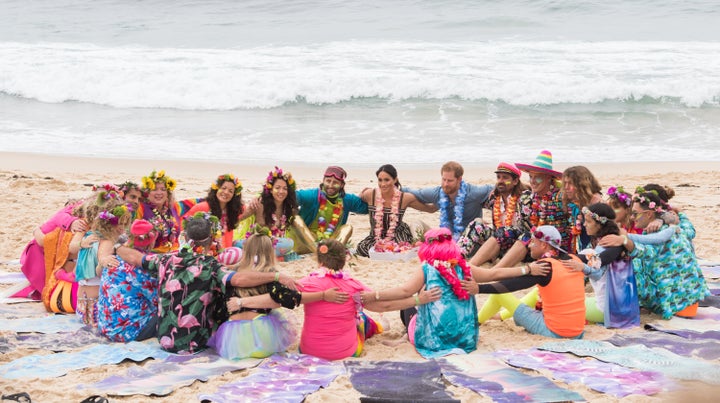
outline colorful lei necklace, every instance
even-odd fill
[[[495,200],[493,207],[493,223],[496,228],[505,227],[512,227],[517,207],[518,196],[514,195],[509,197],[508,200],[507,205],[504,205],[502,196],[498,195]],[[505,211],[505,220],[503,224],[502,217],[503,207]]]
[[[554,184],[551,184],[550,188],[546,193],[541,196],[537,194],[533,194],[532,199],[530,221],[533,227],[541,225],[554,225],[562,215],[562,205],[553,201],[553,199],[557,192]]]
[[[343,200],[341,197],[337,197],[337,201],[332,211],[331,221],[328,223],[324,216],[321,212],[325,212],[328,207],[328,198],[322,190],[318,193],[319,201],[318,228],[317,232],[319,237],[323,239],[328,238],[333,234],[340,220],[343,209]]]
[[[457,274],[454,269],[457,264],[461,267],[463,275],[463,279],[472,279],[471,271],[464,259],[458,261],[454,260],[446,261],[438,260],[434,260],[429,264],[436,269],[446,282],[450,285],[453,292],[459,300],[466,300],[470,298],[468,292],[463,289]]]
[[[273,236],[276,237],[280,237],[285,234],[287,219],[286,215],[284,214],[278,219],[277,214],[272,214],[273,223],[270,229]]]
[[[157,208],[152,208],[153,217],[149,220],[158,231],[159,235],[155,246],[162,246],[171,247],[177,238],[177,229],[174,224],[173,215],[168,213],[171,210],[167,209],[165,214],[161,213]]]
[[[394,241],[395,235],[395,230],[399,221],[399,212],[401,193],[400,189],[394,188],[391,203],[389,219],[389,223],[384,240],[390,241]],[[375,239],[376,242],[383,240],[382,236],[384,212],[384,200],[381,191],[378,189],[375,193],[375,211],[374,215],[375,225],[374,229]]]
[[[351,279],[350,275],[341,270],[333,271],[323,266],[318,267],[322,271],[310,273],[309,277],[316,277],[321,278],[328,277],[336,279],[347,280]]]
[[[456,197],[454,209],[453,208],[454,216],[452,227],[449,221],[448,215],[448,211],[450,203],[449,196],[440,188],[440,198],[438,203],[440,211],[440,226],[451,230],[453,234],[453,238],[457,239],[464,230],[462,223],[464,208],[464,201],[467,194],[467,184],[463,181],[462,181]]]

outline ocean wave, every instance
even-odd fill
[[[716,106],[720,105],[720,43],[709,42],[501,42],[438,43],[426,42],[339,42],[300,46],[267,46],[239,49],[193,49],[138,47],[105,47],[87,44],[47,43],[42,44],[0,43],[0,93],[50,103],[74,101],[123,108],[164,108],[186,110],[270,109],[300,103],[315,105],[332,105],[369,99],[390,102],[413,100],[457,99],[472,102],[500,102],[515,106],[574,104],[596,104],[611,101],[634,103],[658,103],[675,102],[689,107]]]

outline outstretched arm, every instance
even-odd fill
[[[403,198],[409,200],[407,206],[423,212],[432,213],[436,212],[438,210],[438,206],[434,204],[429,204],[421,203],[414,194],[405,192]]]
[[[417,269],[409,279],[402,285],[390,289],[382,290],[378,290],[374,292],[369,291],[361,293],[362,300],[367,301],[384,301],[401,299],[406,298],[411,296],[423,287],[425,279],[422,269]]]
[[[528,275],[545,276],[550,270],[550,264],[546,262],[533,262],[523,266],[515,267],[494,268],[490,269],[475,266],[471,266],[473,278],[476,282],[483,283]]]
[[[424,285],[415,297],[413,296],[401,299],[390,301],[369,301],[363,305],[367,309],[376,312],[381,312],[401,310],[414,306],[421,305],[439,300],[441,296],[441,290],[437,287],[428,291]]]

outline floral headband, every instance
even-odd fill
[[[136,183],[131,181],[127,181],[119,185],[117,185],[118,190],[124,194],[126,194],[131,190],[135,189],[140,190],[140,186]]]
[[[342,257],[343,255],[347,258],[348,257],[352,257],[351,253],[347,248],[343,248],[344,252],[340,253],[336,252],[330,252],[329,246],[325,243],[321,241],[318,245],[317,251],[318,255],[329,255],[333,257]]]
[[[215,216],[210,213],[206,212],[197,212],[192,216],[182,221],[182,229],[185,230],[187,226],[187,223],[191,220],[197,220],[201,219],[210,222],[211,226],[211,236],[214,240],[222,236],[220,220]]]
[[[669,205],[660,200],[660,205],[645,195],[648,194],[652,194],[659,197],[657,191],[653,190],[646,191],[642,186],[636,187],[636,193],[633,197],[633,201],[647,207],[648,209],[653,210],[657,213],[661,213],[665,212],[664,206],[667,206],[669,209]]]
[[[215,183],[211,184],[211,189],[217,191],[225,182],[229,182],[233,183],[235,188],[234,193],[235,196],[240,196],[243,189],[242,183],[232,174],[225,174],[218,176]]]
[[[283,170],[276,166],[275,168],[269,172],[266,181],[263,191],[267,194],[271,193],[274,182],[278,179],[283,179],[287,184],[289,189],[293,191],[296,189],[296,185],[295,181],[290,173],[283,173]]]
[[[633,199],[632,195],[626,192],[622,186],[616,187],[615,186],[607,188],[607,194],[609,197],[617,200],[628,207],[632,207],[632,199]]]
[[[581,209],[582,214],[589,215],[596,221],[604,225],[608,222],[608,218],[603,216],[601,216],[594,212],[590,211],[588,207],[586,206]]]
[[[428,237],[424,239],[424,242],[428,244],[435,242],[440,242],[452,240],[452,236],[449,234],[440,234],[440,235],[433,237]]]
[[[549,235],[545,234],[540,230],[534,230],[532,234],[534,238],[547,243],[556,249],[562,252],[567,253],[560,245],[560,240],[554,238]]]
[[[97,200],[97,204],[102,204],[106,201],[113,199],[120,199],[120,196],[118,187],[114,185],[109,183],[98,185],[94,185],[92,188],[93,192],[98,192]]]
[[[106,221],[114,226],[118,225],[119,221],[125,214],[134,212],[132,205],[127,204],[118,206],[110,210],[105,210],[99,213],[97,219]]]
[[[165,171],[163,170],[158,172],[154,171],[148,176],[142,178],[142,189],[146,191],[150,191],[155,190],[157,182],[164,182],[165,186],[168,191],[172,191],[176,188],[177,182],[173,179],[165,175]]]

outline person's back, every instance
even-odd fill
[[[540,259],[539,262],[548,261],[552,266],[552,279],[547,285],[539,287],[539,294],[542,300],[545,323],[550,330],[562,337],[576,337],[582,333],[585,325],[585,295],[584,276],[582,272],[569,271],[558,259]],[[576,256],[571,256],[575,260],[579,260]]]

